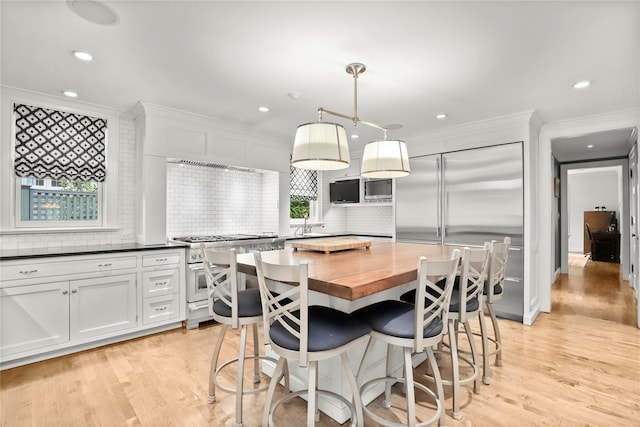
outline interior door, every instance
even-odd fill
[[[629,233],[630,251],[629,280],[631,285],[635,290],[637,296],[640,291],[638,281],[638,272],[637,274],[639,256],[638,239],[639,239],[637,222],[638,220],[638,181],[637,177],[638,171],[638,159],[637,152],[638,146],[636,141],[629,154],[629,182],[630,204],[630,229]],[[638,306],[638,320],[637,318],[638,327],[640,327],[640,303]]]

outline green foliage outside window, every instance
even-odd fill
[[[295,200],[291,199],[290,202],[290,218],[303,218],[310,213],[310,202],[305,200]]]

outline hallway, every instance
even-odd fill
[[[594,261],[589,260],[585,265],[583,255],[569,253],[569,274],[560,274],[552,288],[552,314],[580,315],[596,319],[607,320],[626,325],[636,326],[636,303],[633,297],[633,289],[629,286],[629,282],[621,278],[620,264]]]

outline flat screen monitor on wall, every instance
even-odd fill
[[[330,183],[330,202],[338,204],[341,203],[360,203],[360,179],[351,179],[349,180],[342,180]]]

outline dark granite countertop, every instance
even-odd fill
[[[357,237],[392,238],[392,235],[376,234],[370,233],[364,234],[343,232],[315,233],[316,232],[305,235],[298,235],[278,236],[287,240],[312,239],[316,238],[335,237],[344,237],[348,236]]]
[[[40,258],[65,256],[104,254],[122,252],[157,250],[179,248],[186,248],[186,245],[169,242],[165,244],[151,245],[143,245],[135,243],[125,244],[115,244],[84,246],[65,246],[53,248],[40,248],[13,250],[4,250],[0,251],[0,261],[6,261],[33,258]]]

